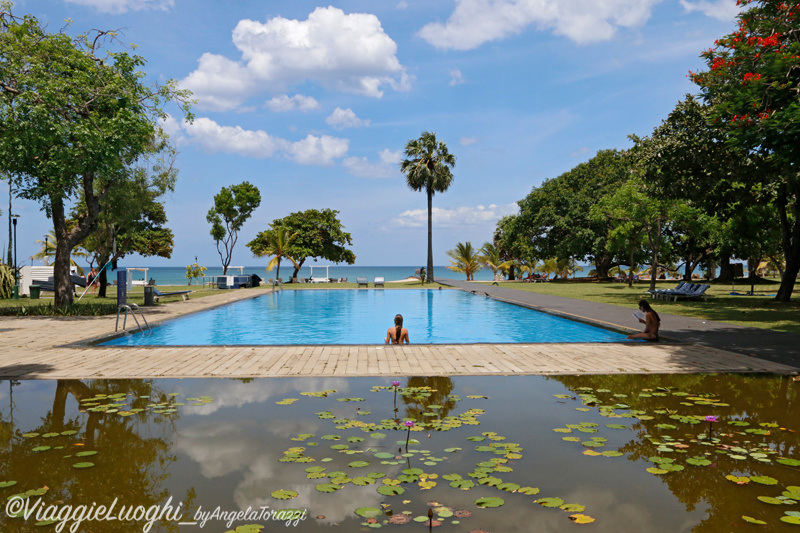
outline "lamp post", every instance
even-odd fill
[[[12,218],[13,228],[13,238],[14,244],[13,249],[13,253],[15,285],[19,286],[18,280],[17,257],[17,231],[16,233],[17,225],[17,220],[19,217],[19,215],[11,214],[10,217]]]

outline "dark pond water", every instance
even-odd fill
[[[75,518],[79,513],[123,517],[115,521],[85,521],[72,531],[129,532],[146,530],[148,518],[166,512],[148,531],[196,532],[260,531],[256,524],[268,531],[366,531],[372,528],[422,532],[430,509],[439,531],[492,533],[522,531],[667,532],[800,531],[800,465],[800,383],[781,377],[704,375],[666,376],[639,376],[402,378],[396,398],[391,381],[383,378],[327,379],[46,381],[0,382],[0,532],[57,531],[58,522],[35,527],[38,518]],[[298,508],[296,525],[272,519],[265,513]],[[7,515],[15,510],[9,501],[34,511],[28,519]],[[250,508],[254,512],[229,523],[232,514]],[[143,516],[140,520],[124,521],[128,509]],[[62,532],[76,524],[66,520]],[[410,431],[404,421],[415,421]]]

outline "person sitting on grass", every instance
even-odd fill
[[[631,339],[642,339],[652,341],[658,341],[659,339],[660,317],[651,307],[649,303],[645,300],[641,300],[639,303],[639,310],[645,314],[644,319],[638,318],[639,322],[645,324],[645,328],[644,332],[630,335],[626,338]]]
[[[397,314],[394,319],[394,327],[390,327],[387,331],[387,335],[385,339],[385,344],[403,344],[404,340],[406,344],[410,344],[408,330],[403,327],[403,318],[401,314]]]

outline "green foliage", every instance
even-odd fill
[[[505,229],[507,234],[506,241],[512,242],[515,249],[527,252],[526,260],[532,264],[537,259],[551,257],[568,258],[593,261],[600,275],[605,276],[619,250],[609,249],[607,238],[613,224],[608,221],[590,216],[592,206],[627,180],[631,169],[631,162],[626,153],[614,150],[604,150],[597,153],[592,159],[553,179],[547,180],[519,202],[520,212]]]
[[[257,187],[246,181],[236,185],[222,188],[220,192],[214,197],[214,206],[208,212],[206,218],[212,226],[210,233],[216,244],[218,252],[222,261],[223,273],[226,273],[231,260],[233,249],[238,239],[238,233],[244,224],[250,217],[255,209],[260,205],[261,196]]]
[[[117,307],[116,303],[86,303],[82,302],[69,306],[56,306],[51,303],[0,307],[0,316],[14,316],[18,317],[25,316],[93,316],[112,315],[117,312]]]
[[[297,277],[298,272],[308,257],[326,259],[331,262],[353,264],[356,258],[353,252],[345,247],[352,244],[351,235],[345,231],[337,216],[339,212],[335,210],[325,208],[321,210],[311,209],[293,213],[283,218],[273,220],[271,228],[285,228],[287,236],[292,236],[290,245],[286,247],[286,253],[284,257],[293,258],[294,271],[292,277]],[[267,249],[263,246],[269,242],[258,237],[247,246],[253,245],[250,249],[256,254]]]
[[[483,259],[478,250],[474,249],[470,241],[465,243],[457,243],[456,248],[446,252],[451,259],[451,266],[445,267],[451,270],[465,274],[468,282],[474,280],[474,273],[480,270],[483,266]]]
[[[281,259],[286,258],[290,260],[297,271],[300,268],[295,260],[291,255],[291,247],[299,233],[291,233],[289,229],[283,226],[276,226],[272,225],[270,229],[259,233],[254,240],[247,244],[255,256],[274,256],[272,260],[267,264],[266,270],[271,271],[277,267],[276,277],[280,279],[279,269]]]
[[[449,151],[445,143],[437,140],[436,133],[424,131],[419,139],[413,139],[407,142],[404,151],[405,159],[400,164],[400,169],[406,176],[407,186],[416,191],[425,191],[427,195],[428,223],[428,241],[427,274],[429,282],[434,282],[432,240],[432,197],[437,192],[444,192],[452,185],[453,177],[451,170],[455,165],[455,157]]]
[[[8,299],[12,297],[12,292],[15,280],[12,266],[4,264],[0,261],[0,299]]]
[[[506,272],[510,269],[513,262],[512,260],[502,260],[502,249],[489,242],[485,242],[480,250],[482,263],[492,270],[493,274],[496,275],[498,271]]]
[[[95,31],[72,38],[64,32],[50,33],[30,14],[21,19],[5,11],[0,14],[0,131],[0,157],[4,171],[11,175],[19,197],[39,202],[47,215],[52,217],[58,243],[55,260],[56,302],[58,306],[72,304],[72,293],[68,285],[70,251],[89,234],[103,208],[100,200],[127,178],[125,168],[147,152],[164,136],[158,120],[167,117],[161,106],[168,101],[177,101],[189,117],[188,91],[177,90],[177,83],[171,80],[162,85],[147,86],[142,82],[144,58],[124,52],[103,51],[102,46],[115,37],[112,32]],[[87,211],[72,224],[66,217],[66,206],[77,199],[79,191],[83,194]]]
[[[755,156],[764,158],[758,169],[762,172],[753,188],[762,204],[775,203],[781,230],[782,247],[786,260],[785,276],[775,299],[789,302],[800,267],[800,179],[796,168],[800,161],[800,108],[797,104],[798,72],[800,68],[800,41],[797,36],[800,13],[795,5],[775,0],[741,0],[740,4],[751,6],[738,15],[738,29],[714,42],[716,47],[701,53],[709,70],[691,74],[692,80],[700,86],[703,97],[713,105],[713,120],[729,136],[729,142]]]
[[[187,271],[185,277],[189,279],[189,284],[191,284],[193,279],[197,278],[202,277],[207,269],[206,267],[198,265],[198,263],[194,263],[186,266]]]

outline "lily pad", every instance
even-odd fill
[[[570,515],[570,519],[579,524],[586,524],[591,523],[595,521],[595,519],[587,515],[579,514]]]
[[[372,518],[383,515],[383,511],[381,509],[369,507],[362,507],[355,510],[356,514],[365,518]]]
[[[75,468],[81,469],[94,467],[95,465],[94,463],[88,462],[78,462],[80,463],[76,463],[72,466]]]
[[[10,487],[17,484],[17,481],[10,480],[12,481],[4,481],[0,482],[0,488],[5,488]]]
[[[475,500],[475,505],[480,508],[495,508],[504,505],[505,501],[501,498],[493,497],[486,497]]]
[[[297,492],[289,490],[276,490],[271,493],[272,497],[278,499],[286,500],[288,499],[292,499],[298,496]]]
[[[749,516],[743,515],[742,514],[742,519],[746,522],[759,525],[766,525],[766,522],[759,520]]]
[[[560,498],[556,497],[549,497],[547,498],[541,498],[534,501],[534,503],[537,503],[545,507],[555,508],[565,504],[564,500]]]
[[[405,489],[399,486],[381,485],[383,486],[378,487],[377,492],[383,495],[387,496],[400,495],[404,493]]]
[[[317,491],[325,493],[331,493],[342,488],[343,486],[331,483],[327,483],[325,484],[319,484],[315,487]]]
[[[774,485],[778,483],[777,479],[767,476],[751,476],[750,479],[752,481],[764,485]]]
[[[766,496],[759,496],[756,498],[760,501],[773,505],[782,505],[784,504],[783,500],[781,500],[777,498]]]

